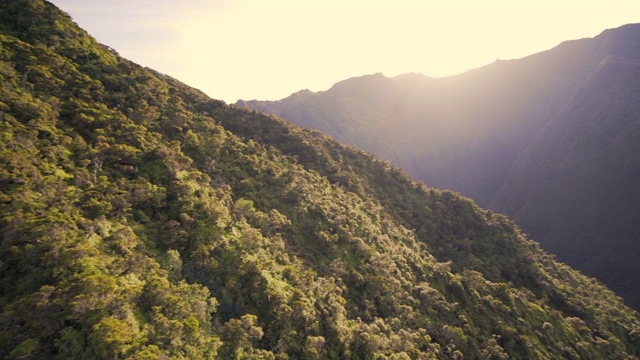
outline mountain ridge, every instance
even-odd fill
[[[421,180],[430,186],[454,190],[472,198],[480,205],[515,217],[525,232],[540,240],[545,248],[555,250],[565,241],[572,241],[565,236],[572,226],[567,222],[565,230],[548,233],[540,221],[518,215],[518,206],[508,205],[504,197],[507,193],[515,199],[527,192],[526,188],[530,182],[520,175],[521,184],[508,180],[515,165],[526,160],[529,147],[539,143],[537,136],[548,136],[546,128],[563,114],[585,86],[600,74],[603,67],[626,63],[632,64],[640,62],[640,24],[629,24],[618,28],[605,30],[596,37],[566,41],[551,49],[519,59],[503,60],[457,75],[437,79],[411,75],[406,85],[401,78],[387,78],[384,89],[378,89],[379,97],[371,99],[370,91],[381,79],[359,88],[353,83],[353,92],[339,94],[331,89],[306,96],[310,100],[293,102],[287,98],[273,102],[240,102],[236,104],[276,114],[299,125],[318,129],[337,139],[371,152],[401,167],[415,179]],[[607,237],[606,232],[596,231],[601,234],[599,239],[583,243],[587,251],[562,251],[558,258],[575,266],[584,266],[583,262],[576,259],[581,254],[589,258],[598,252],[601,245],[616,248],[618,243],[627,243],[631,240]],[[590,275],[605,279],[613,279],[609,265],[585,267]],[[617,289],[636,307],[640,307],[640,293],[625,285],[625,290]],[[525,170],[523,166],[516,167],[542,182],[535,169]],[[616,205],[603,200],[611,214],[618,213]],[[625,132],[624,127],[634,125],[621,123],[618,132]],[[629,230],[624,238],[632,239],[634,231]],[[588,232],[574,228],[578,237]],[[640,273],[635,272],[633,278],[640,279]],[[615,288],[617,282],[606,281]],[[631,229],[631,219],[625,227]],[[359,77],[360,82],[371,78]],[[549,208],[554,202],[549,198]],[[542,146],[541,153],[548,151]],[[605,97],[608,90],[602,89]]]

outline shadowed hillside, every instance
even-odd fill
[[[563,42],[554,49],[517,60],[502,61],[455,76],[439,79],[413,74],[390,78],[377,74],[346,80],[323,92],[301,92],[279,101],[238,101],[240,105],[279,115],[297,124],[319,129],[333,137],[369,151],[402,167],[413,177],[435,187],[454,190],[472,198],[479,204],[514,217],[520,226],[561,259],[606,282],[622,295],[635,307],[640,307],[640,272],[635,261],[638,250],[640,226],[636,219],[636,199],[640,194],[637,187],[620,185],[634,183],[639,167],[632,159],[636,153],[631,143],[638,142],[635,120],[639,115],[633,92],[640,80],[633,64],[640,62],[640,25],[627,25],[604,32],[595,38]],[[606,160],[606,165],[585,165],[592,159]],[[586,136],[585,131],[606,127],[606,131],[595,130]]]
[[[531,234],[544,243],[551,252],[563,255],[563,259],[588,273],[598,277],[621,294],[636,294],[640,286],[640,272],[637,267],[637,257],[640,252],[640,222],[640,195],[636,180],[640,174],[640,77],[640,63],[633,63],[625,59],[607,58],[576,96],[568,103],[561,115],[549,122],[533,142],[514,164],[500,192],[490,205],[512,215],[515,220]],[[639,305],[635,296],[630,298],[634,307]]]

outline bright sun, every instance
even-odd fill
[[[215,97],[232,103],[239,99],[279,99],[301,89],[324,90],[336,82],[350,77],[379,72],[391,77],[413,71],[436,77],[452,75],[502,59],[518,58],[551,48],[565,40],[594,36],[606,29],[634,22],[640,12],[640,4],[636,1],[518,1],[492,0],[480,2],[470,1],[360,1],[228,0],[186,0],[179,3],[167,0],[152,2],[116,0],[108,2],[93,0],[53,0],[57,4],[100,41],[114,48],[124,56],[141,64],[166,73]]]

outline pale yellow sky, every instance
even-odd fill
[[[101,42],[114,48],[123,56],[142,65],[161,71],[205,92],[212,97],[231,103],[239,99],[277,100],[301,89],[326,90],[334,83],[351,77],[380,72],[389,77],[415,71],[433,77],[449,76],[502,59],[519,58],[554,47],[562,41],[595,36],[606,29],[640,21],[640,0],[548,1],[486,0],[482,1],[400,0],[174,0],[52,0],[54,4],[71,15],[77,23]]]

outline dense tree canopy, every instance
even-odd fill
[[[315,132],[294,127],[277,118],[225,105],[167,76],[133,64],[88,36],[52,4],[37,0],[11,0],[0,3],[0,353],[3,358],[112,359],[304,359],[337,358],[370,359],[637,358],[640,354],[640,317],[604,286],[555,261],[504,217],[479,208],[470,200],[412,182],[399,169]]]
[[[618,28],[606,30],[596,37],[563,42],[555,48],[519,59],[500,61],[458,75],[442,78],[432,78],[419,74],[405,74],[390,79],[379,73],[343,80],[325,91],[315,92],[304,90],[277,101],[238,101],[237,105],[277,115],[296,124],[317,129],[339,140],[371,152],[400,166],[415,179],[435,187],[457,191],[475,200],[479,205],[507,215],[558,259],[602,281],[634,308],[640,311],[640,270],[637,259],[640,249],[640,190],[636,183],[640,173],[640,90],[640,24],[628,24]]]

